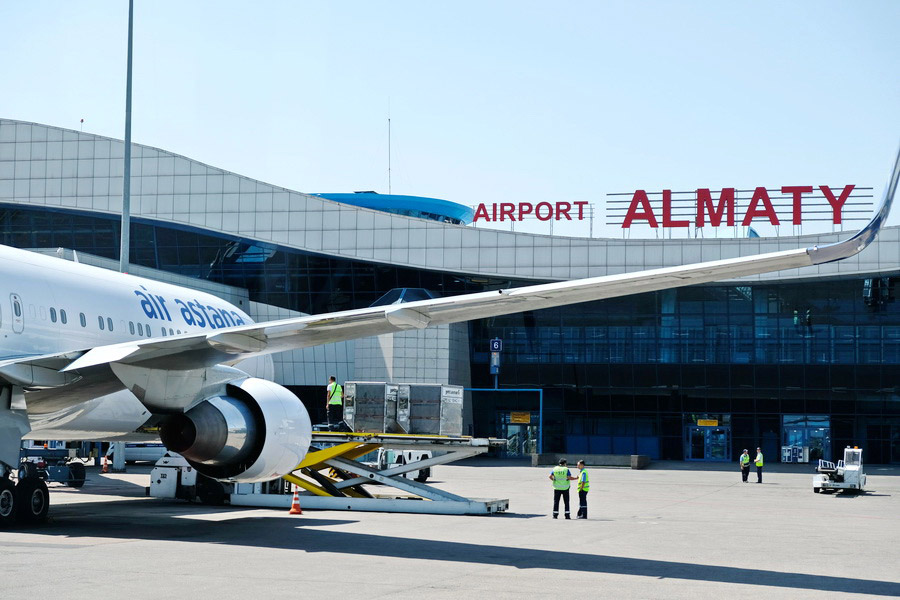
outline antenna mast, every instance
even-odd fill
[[[391,183],[391,119],[389,115],[388,120],[388,176],[389,192],[389,196],[392,192]]]

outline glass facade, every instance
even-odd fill
[[[897,278],[881,273],[877,279],[855,278],[795,282],[690,287],[582,304],[576,307],[503,316],[473,323],[473,385],[485,388],[493,383],[488,373],[488,341],[493,338],[504,339],[500,386],[544,388],[544,450],[575,453],[639,453],[665,459],[731,460],[744,448],[762,447],[771,460],[781,459],[783,446],[806,446],[809,461],[836,455],[846,444],[866,447],[866,460],[875,463],[900,462],[900,306],[895,302]],[[697,415],[730,420],[722,432],[697,426]],[[797,415],[822,415],[830,424],[825,427],[805,416],[801,431],[791,434],[797,424],[783,419]],[[508,408],[498,396],[495,411],[534,409],[526,399]],[[475,404],[481,421],[493,419],[490,401]]]
[[[475,388],[494,387],[488,366],[488,341],[494,337],[505,340],[499,381],[502,388],[539,388],[543,390],[543,450],[574,453],[639,453],[662,459],[734,460],[743,448],[763,447],[769,461],[782,459],[784,447],[808,447],[808,458],[838,454],[846,444],[865,447],[867,463],[900,462],[900,307],[896,302],[898,273],[880,273],[874,278],[833,278],[804,281],[689,287],[475,321],[470,326],[472,382]],[[141,265],[248,289],[252,300],[311,314],[368,306],[393,288],[423,288],[445,296],[524,283],[336,258],[138,218],[132,224],[132,262]],[[0,243],[18,247],[69,248],[111,258],[118,257],[118,216],[0,204]],[[475,435],[515,435],[532,445],[534,430],[509,431],[511,411],[538,413],[538,395],[532,392],[508,393],[474,392]],[[320,390],[311,388],[302,396],[314,399]]]
[[[235,237],[216,235],[195,228],[170,226],[134,218],[131,227],[131,263],[191,277],[205,279],[249,290],[251,300],[311,314],[367,307],[394,288],[424,288],[442,296],[484,290],[486,284],[501,285],[482,279],[477,283],[466,277],[450,273],[397,267],[371,262],[348,260],[294,250]],[[97,215],[64,210],[37,209],[0,205],[0,244],[23,248],[69,248],[117,260],[119,248],[119,218],[113,215]]]

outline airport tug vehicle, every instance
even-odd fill
[[[823,491],[842,490],[855,490],[859,492],[864,492],[866,481],[866,475],[863,471],[862,449],[856,447],[852,448],[848,446],[844,451],[844,459],[838,461],[837,466],[833,462],[820,459],[813,480],[813,493],[819,493]]]

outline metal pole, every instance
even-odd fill
[[[392,194],[391,177],[391,119],[389,115],[388,120],[388,175],[389,191],[389,195]]]
[[[126,93],[124,171],[122,215],[121,223],[120,272],[124,273],[128,271],[130,247],[130,193],[131,171],[131,117],[132,95],[132,52],[133,30],[133,0],[129,0],[127,63]]]
[[[125,454],[125,442],[113,442],[113,457],[112,472],[117,472],[122,473],[126,471]]]
[[[539,414],[538,447],[538,453],[539,455],[543,453],[543,389],[539,389]]]

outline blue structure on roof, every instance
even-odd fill
[[[467,224],[471,222],[475,212],[471,207],[440,199],[416,196],[398,195],[384,195],[371,191],[350,193],[321,193],[316,195],[323,198],[360,207],[373,209],[390,213],[434,220],[442,222],[461,224]]]

